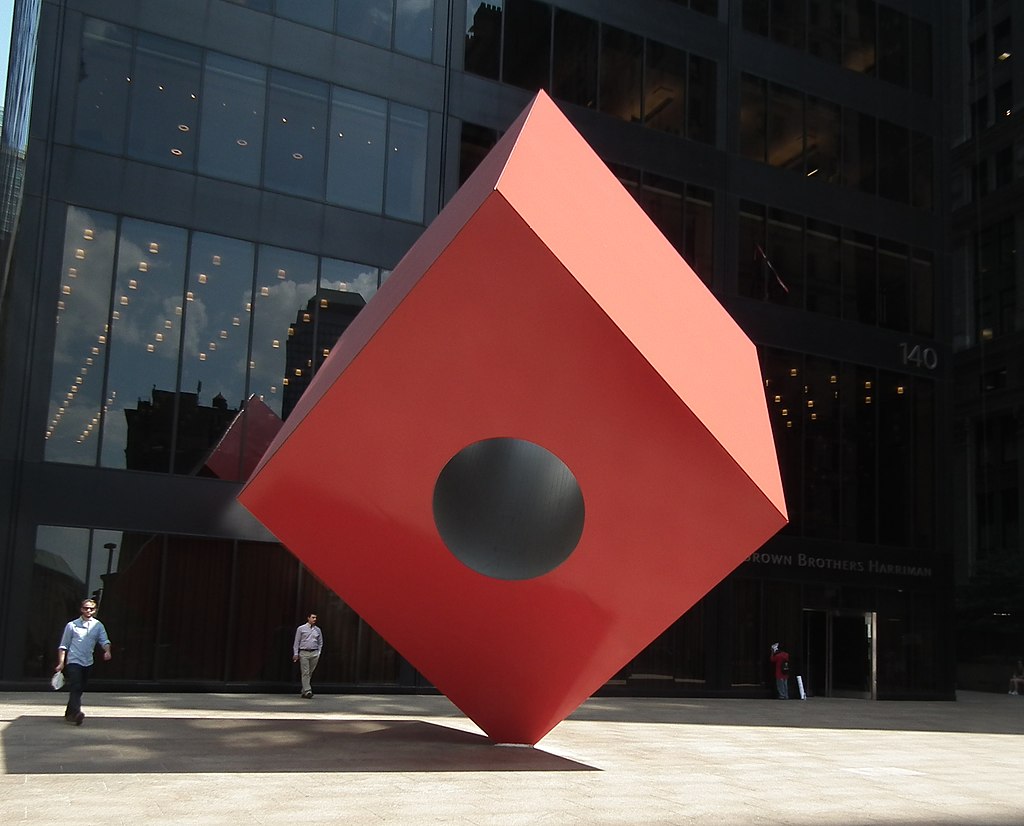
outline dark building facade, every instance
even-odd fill
[[[977,0],[964,4],[961,43],[954,79],[960,84],[955,97],[964,103],[953,126],[951,169],[951,279],[954,311],[953,326],[954,369],[952,458],[954,463],[958,600],[958,679],[962,685],[1005,691],[1012,665],[1024,652],[1024,559],[1020,528],[1024,489],[1020,451],[1024,422],[1024,270],[1018,248],[1024,235],[1024,151],[1022,99],[1024,92],[1024,22],[1019,5],[999,0]]]
[[[234,502],[240,485],[202,475],[174,456],[201,428],[184,426],[189,410],[211,421],[257,397],[285,418],[292,379],[314,373],[331,344],[288,330],[331,328],[338,293],[370,302],[377,287],[537,90],[545,89],[759,347],[791,523],[609,681],[606,692],[768,696],[768,645],[782,640],[813,695],[951,698],[955,681],[946,643],[952,632],[954,555],[950,455],[951,303],[947,189],[951,120],[945,53],[959,34],[959,3],[894,0],[633,0],[455,0],[120,0],[108,3],[26,0],[16,7],[29,47],[14,61],[6,110],[24,174],[6,176],[5,203],[18,205],[18,223],[2,238],[6,252],[0,409],[1,569],[0,680],[29,687],[49,673],[58,629],[74,612],[78,593],[98,595],[116,655],[97,677],[115,683],[290,689],[288,636],[310,609],[318,613],[328,644],[317,676],[337,689],[417,690],[425,680]],[[131,423],[159,403],[168,442],[141,467],[128,462]],[[360,422],[339,422],[339,438],[359,439]],[[644,272],[622,273],[622,289]]]

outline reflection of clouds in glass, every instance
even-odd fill
[[[205,350],[205,346],[209,324],[208,312],[204,301],[197,297],[186,303],[185,335],[184,340],[184,353],[186,358],[195,358],[201,350]]]
[[[45,454],[48,461],[91,462],[95,460],[95,444],[86,428],[99,413],[104,369],[105,347],[99,340],[104,334],[109,312],[109,297],[116,240],[112,216],[69,207],[67,211],[64,251],[57,298],[58,305]],[[86,448],[76,443],[85,433]]]
[[[121,468],[126,467],[125,447],[127,443],[127,423],[124,413],[126,404],[130,403],[133,410],[139,398],[131,396],[130,391],[126,398],[120,399],[121,403],[109,410],[105,419],[103,433],[103,445],[101,461],[102,466]],[[151,398],[148,393],[144,400]]]
[[[176,334],[172,328],[166,328],[165,321],[177,319],[177,298],[165,295],[164,285],[178,277],[178,273],[171,270],[175,262],[151,255],[132,241],[122,237],[118,283],[114,303],[119,316],[112,325],[113,345],[119,348],[129,347],[134,350],[144,350],[146,345],[155,342],[155,334],[159,332],[164,336],[164,343],[172,343],[171,347],[155,347],[154,352],[160,352],[164,358],[176,358]],[[140,261],[146,261],[148,268],[144,273],[137,270]],[[128,304],[121,304],[122,295],[128,299]],[[135,281],[135,290],[128,284]]]
[[[36,549],[53,555],[64,561],[75,577],[83,584],[86,577],[89,533],[88,529],[39,525],[36,534]]]
[[[55,359],[56,363],[80,363],[89,351],[82,352],[83,342],[95,340],[98,335],[102,334],[108,311],[111,264],[116,243],[116,232],[109,230],[99,230],[91,213],[72,207],[68,212],[65,254],[58,299],[64,302],[65,309],[59,313]],[[88,256],[83,260],[76,259],[74,254],[77,248],[82,248]],[[82,241],[85,229],[93,229],[93,240]],[[71,278],[68,273],[73,266],[77,277]],[[69,294],[62,293],[65,287],[71,289]]]
[[[322,284],[326,288],[359,293],[367,304],[376,292],[378,277],[376,268],[371,268],[360,272],[353,277],[349,276],[343,280],[335,280],[325,279]]]
[[[251,387],[256,395],[270,394],[270,387],[276,386],[280,395],[288,341],[288,330],[295,320],[297,313],[306,306],[317,290],[315,281],[298,282],[286,280],[273,283],[257,290],[254,308],[253,364]],[[278,347],[272,345],[276,339]],[[273,405],[279,411],[279,405]],[[261,292],[266,289],[266,296]]]

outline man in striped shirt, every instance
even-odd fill
[[[317,666],[323,644],[323,636],[321,631],[317,626],[317,617],[316,613],[310,613],[307,618],[307,622],[299,626],[296,630],[293,645],[293,662],[298,662],[300,666],[302,689],[301,696],[308,699],[313,697],[310,680]]]

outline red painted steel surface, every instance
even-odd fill
[[[535,743],[784,524],[786,512],[755,348],[551,101],[541,92],[423,235],[335,347],[240,496],[242,503],[496,742]],[[431,510],[435,480],[450,458],[472,442],[501,437],[528,440],[555,454],[575,474],[585,502],[585,524],[577,547],[561,565],[540,577],[511,581],[481,575],[457,560],[440,538]]]

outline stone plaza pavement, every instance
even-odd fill
[[[61,718],[65,693],[0,693],[0,824],[81,822],[91,824],[538,824],[925,824],[1023,824],[1024,813],[1024,697],[961,692],[956,702],[891,702],[814,698],[804,701],[712,699],[591,699],[533,748],[495,746],[443,696],[319,695],[308,701],[292,695],[174,693],[87,693],[83,727],[68,726]]]

